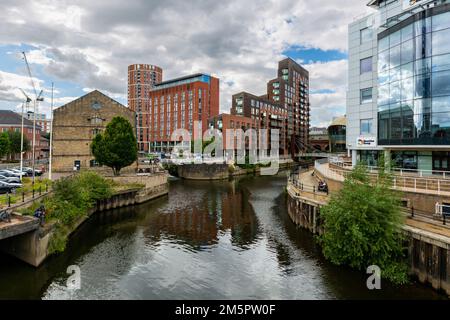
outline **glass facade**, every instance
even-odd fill
[[[359,150],[358,153],[358,162],[359,162],[367,166],[371,166],[375,167],[378,166],[379,159],[380,155],[380,152],[376,150]]]
[[[378,41],[378,80],[379,84],[378,95],[378,145],[443,145],[450,144],[450,11],[441,14],[416,20],[410,24]],[[412,167],[417,166],[419,155],[401,155],[402,163]]]

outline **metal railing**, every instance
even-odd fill
[[[414,169],[400,168],[396,168],[394,167],[389,170],[394,174],[402,176],[407,176],[430,177],[434,177],[438,178],[440,177],[444,179],[450,179],[450,171],[438,170]],[[330,158],[330,163],[340,167],[347,170],[350,170],[354,167],[351,165],[343,162],[343,161]],[[373,166],[367,166],[368,171],[371,173],[375,173],[379,171],[381,167]]]
[[[440,217],[443,221],[443,224],[446,225],[446,219],[449,218],[450,218],[450,206],[438,203],[436,203],[435,208],[435,215]]]
[[[18,168],[20,167],[20,163],[18,162],[16,163],[0,163],[0,170],[5,169]],[[35,163],[35,168],[39,170],[39,166],[44,166],[47,168],[48,163],[48,159],[42,159],[40,160],[36,160]],[[23,162],[23,166],[26,167],[32,167],[32,160],[24,160]]]
[[[392,179],[393,188],[406,191],[410,190],[416,192],[421,192],[426,191],[440,195],[445,192],[450,193],[450,179],[442,179],[435,177],[423,177],[415,175],[396,175],[394,170],[390,170],[394,172]],[[322,174],[335,180],[342,181],[351,173],[351,169],[346,169],[341,166],[342,169],[333,168],[328,166],[326,168],[323,163],[317,163],[316,161],[315,169]],[[378,170],[371,169],[369,168],[369,175],[374,182],[378,180]]]
[[[4,194],[0,194],[0,209],[5,208],[10,208],[15,205],[24,203],[31,200],[35,199],[43,195],[48,194],[51,190],[51,186],[48,182],[44,184],[39,184],[35,186],[31,185],[31,189],[25,191],[25,189],[16,189],[9,193]]]
[[[298,176],[294,175],[290,175],[288,179],[288,185],[291,184],[299,190],[302,191],[309,192],[315,194],[329,195],[329,190],[325,191],[320,191],[318,187],[319,186],[305,184],[298,179]]]

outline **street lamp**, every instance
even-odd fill
[[[53,110],[54,104],[53,106],[54,100],[54,84],[52,81],[52,87],[51,106],[51,112],[50,133],[49,152],[49,180],[52,180],[52,155],[53,135]]]
[[[21,130],[21,143],[20,162],[20,172],[23,173],[23,158],[24,150],[23,152],[24,144],[24,103],[22,103],[22,107]],[[26,99],[26,103],[25,101],[26,106],[26,110],[29,110],[29,104],[32,100],[28,96],[22,89],[19,89],[25,97]],[[23,174],[22,175],[21,173],[20,178],[22,181]]]
[[[35,178],[35,157],[36,137],[36,115],[38,102],[40,102],[44,101],[44,98],[42,97],[43,91],[42,89],[39,94],[35,100],[34,99],[33,124],[33,140],[32,159],[32,168],[33,172],[32,179],[32,183],[34,186]]]

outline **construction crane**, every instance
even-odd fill
[[[33,133],[32,154],[32,182],[34,186],[35,178],[35,157],[36,135],[36,118],[37,106],[38,102],[44,101],[44,100],[43,96],[42,98],[43,90],[41,90],[38,96],[36,88],[31,71],[25,52],[22,52],[30,79],[35,96],[33,110]]]

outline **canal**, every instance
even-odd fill
[[[446,299],[427,287],[413,282],[400,288],[382,280],[382,290],[370,291],[366,288],[366,275],[346,268],[336,267],[325,261],[311,234],[295,227],[290,221],[287,213],[284,189],[286,185],[286,172],[274,177],[247,177],[227,182],[199,182],[178,180],[171,182],[169,195],[146,204],[112,211],[96,215],[83,225],[72,238],[65,253],[51,258],[37,270],[5,255],[0,255],[0,299],[237,299]],[[81,271],[81,288],[77,290],[68,289],[66,269],[71,265],[77,265]]]

